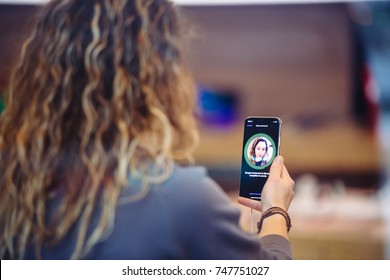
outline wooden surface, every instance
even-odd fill
[[[386,235],[384,222],[380,219],[376,220],[360,221],[350,221],[346,219],[329,218],[325,218],[309,220],[302,220],[298,217],[293,216],[294,224],[294,230],[292,230],[290,235],[294,259],[344,259],[348,260],[353,259],[367,260],[372,259],[384,259],[385,245],[385,237]]]
[[[324,115],[335,117],[344,117],[350,114],[352,96],[351,91],[351,61],[353,54],[351,39],[351,29],[346,6],[342,4],[319,4],[317,5],[271,5],[220,7],[194,7],[182,9],[192,25],[187,47],[186,57],[198,83],[217,88],[236,90],[239,101],[237,110],[241,116],[254,115],[275,115],[285,117]]]
[[[6,87],[9,81],[12,69],[18,58],[22,43],[26,38],[27,34],[31,31],[33,18],[36,12],[36,6],[32,5],[10,5],[0,4],[0,77],[0,92]]]

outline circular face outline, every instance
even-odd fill
[[[276,148],[275,143],[272,138],[268,135],[263,133],[258,133],[249,138],[247,141],[244,149],[245,155],[244,157],[249,166],[255,169],[260,170],[261,170],[269,166],[273,161],[276,155]],[[248,150],[249,145],[255,138],[259,138],[258,137],[266,138],[266,140],[270,141],[272,145],[273,149],[270,159],[267,164],[261,166],[257,166],[255,165],[249,160],[247,152]]]

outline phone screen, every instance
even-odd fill
[[[240,184],[240,196],[257,200],[261,200],[261,193],[264,185],[269,175],[270,167],[275,157],[279,154],[280,138],[281,120],[276,117],[250,117],[245,120],[244,128],[242,160]]]

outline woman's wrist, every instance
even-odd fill
[[[271,220],[279,220],[279,225],[280,223],[281,217],[285,222],[285,228],[287,233],[289,232],[292,225],[291,224],[291,219],[287,211],[280,207],[270,207],[264,212],[260,220],[257,224],[258,233],[262,232],[263,225],[267,219],[270,220],[272,216],[274,218]],[[275,219],[274,215],[275,216],[279,216],[279,218]],[[277,228],[273,226],[272,228]]]

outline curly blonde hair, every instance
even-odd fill
[[[34,246],[38,259],[42,246],[56,244],[64,238],[73,226],[78,225],[77,240],[71,258],[84,258],[95,244],[105,238],[112,229],[116,208],[121,190],[128,186],[129,175],[142,177],[144,190],[129,200],[138,199],[147,193],[150,184],[161,182],[170,176],[174,161],[191,160],[191,154],[198,140],[194,111],[195,88],[189,71],[185,68],[178,44],[179,30],[178,15],[174,6],[167,0],[55,0],[44,6],[32,33],[23,45],[20,59],[15,68],[11,82],[5,110],[0,120],[0,257],[23,258],[29,246]],[[97,226],[90,233],[91,220],[100,202],[102,206]],[[58,203],[53,212],[48,211],[54,200]]]

